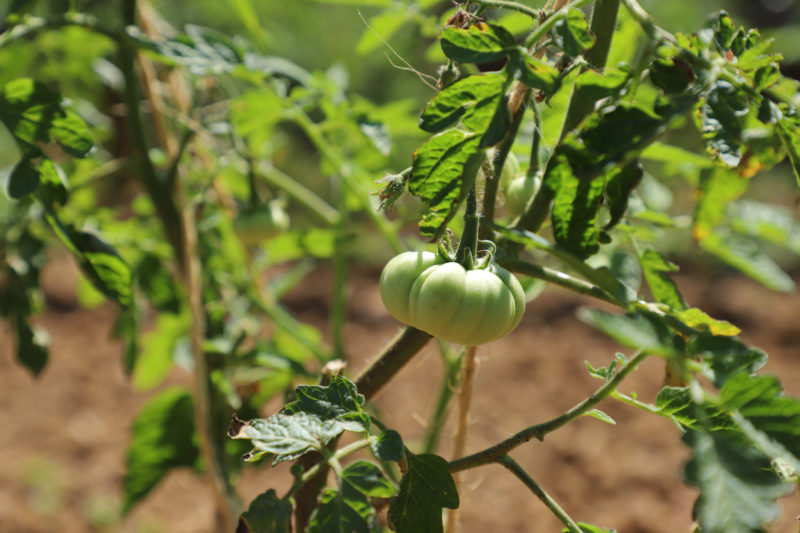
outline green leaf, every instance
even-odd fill
[[[566,17],[558,21],[553,28],[553,32],[555,44],[559,47],[567,54],[574,57],[580,55],[594,45],[595,39],[589,30],[588,24],[582,11],[575,8],[570,8]]]
[[[238,532],[244,527],[248,528],[240,533],[289,533],[292,508],[291,502],[279,499],[274,489],[270,489],[258,496],[250,503],[249,509],[241,514]]]
[[[530,88],[540,90],[548,96],[552,96],[561,86],[561,79],[559,71],[554,67],[530,54],[526,52],[520,52],[520,55],[515,57],[518,64],[515,70],[518,72],[519,80]]]
[[[599,239],[600,229],[598,219],[599,210],[607,180],[600,178],[582,179],[575,174],[570,164],[570,157],[563,151],[555,154],[555,164],[549,165],[545,182],[554,192],[554,197],[551,214],[554,235],[557,245],[583,259],[596,253],[599,248]]]
[[[620,222],[627,210],[630,194],[633,190],[640,183],[643,176],[643,169],[639,160],[637,159],[621,168],[617,171],[612,172],[606,179],[605,196],[609,211],[610,217],[609,221],[604,225],[603,230],[608,231]]]
[[[789,462],[796,469],[800,469],[800,400],[783,394],[783,389],[777,378],[770,376],[755,376],[739,373],[726,382],[719,397],[719,402],[723,408],[731,411],[740,428],[768,455],[773,459],[782,459]]]
[[[449,27],[442,32],[440,39],[442,50],[448,58],[458,62],[475,63],[483,63],[493,61],[504,57],[517,47],[513,36],[501,26],[479,22],[465,29]]]
[[[604,422],[613,425],[617,425],[614,419],[606,413],[598,409],[593,409],[583,414],[586,416],[590,416],[598,419]]]
[[[261,418],[245,421],[234,418],[228,432],[229,438],[251,440],[254,449],[242,458],[246,461],[252,461],[268,453],[276,455],[272,464],[287,461],[291,461],[310,451],[321,451],[326,444],[345,430],[335,419],[323,419],[317,415],[301,412],[290,415],[279,413],[265,419]]]
[[[776,129],[786,150],[798,184],[800,186],[800,118],[794,113],[790,115],[784,114],[783,118],[778,121]]]
[[[346,378],[338,375],[331,376],[329,386],[307,385],[300,385],[294,390],[297,400],[286,405],[282,412],[295,414],[302,413],[314,414],[323,420],[336,420],[343,429],[356,432],[366,431],[370,426],[369,418],[363,410],[365,400],[364,396],[358,393],[354,384]]]
[[[390,498],[397,492],[397,488],[390,480],[385,477],[378,466],[368,461],[360,460],[351,464],[342,472],[341,483],[348,485],[365,496],[376,498]]]
[[[698,242],[703,249],[769,288],[777,291],[790,292],[795,289],[795,283],[769,256],[759,250],[755,243],[719,231]]]
[[[364,516],[358,511],[369,506],[358,492],[355,498],[348,498],[344,490],[329,489],[324,490],[320,498],[320,503],[311,515],[307,533],[369,533],[369,528]]]
[[[157,315],[154,329],[141,335],[139,341],[141,355],[137,358],[132,377],[132,386],[138,390],[149,390],[159,385],[169,374],[173,367],[173,356],[177,343],[188,334],[191,322],[189,313],[175,314],[163,312]]]
[[[506,74],[501,73],[489,73],[466,77],[440,91],[426,106],[422,114],[419,125],[421,129],[430,132],[437,132],[456,124],[460,118],[466,130],[478,133],[484,133],[491,122],[495,114],[504,110],[498,108],[503,96],[503,90],[507,80]]]
[[[175,387],[163,391],[149,400],[143,407],[133,422],[131,440],[128,448],[126,462],[126,473],[123,479],[123,513],[127,513],[153,489],[171,468],[196,466],[200,457],[195,438],[193,407],[192,395],[183,388]]]
[[[708,330],[712,335],[733,336],[737,335],[742,332],[739,328],[727,321],[715,319],[700,309],[696,308],[685,308],[687,309],[671,313],[689,327],[698,330]]]
[[[763,367],[767,359],[767,354],[756,348],[748,347],[737,338],[714,335],[709,332],[701,332],[691,340],[687,349],[687,353],[693,356],[702,358],[706,366],[704,372],[716,387],[722,387],[725,382],[732,377],[742,373],[751,374]]]
[[[687,166],[693,169],[714,167],[714,163],[706,157],[676,146],[664,144],[660,142],[654,142],[642,151],[641,158],[645,159],[683,166]]]
[[[693,401],[688,387],[663,387],[658,393],[656,401],[656,408],[658,413],[663,416],[669,417],[682,429],[696,429],[719,430],[736,428],[730,417],[717,408],[708,408],[702,421],[698,419],[697,405]]]
[[[38,188],[40,181],[39,173],[31,160],[38,155],[34,152],[25,155],[15,166],[12,170],[7,183],[7,191],[10,198],[17,200],[22,198],[33,192]]]
[[[67,203],[68,193],[66,184],[67,180],[61,167],[48,158],[44,158],[36,165],[35,169],[39,178],[39,185],[36,196],[48,209],[54,209]]]
[[[745,199],[728,204],[728,214],[731,227],[739,233],[759,238],[790,250],[796,253],[800,253],[800,226],[794,221],[794,214],[791,209],[777,205],[764,203],[749,199]]]
[[[371,450],[375,457],[382,461],[399,461],[403,458],[404,446],[401,436],[397,431],[391,430],[383,430],[376,441],[370,445]]]
[[[420,224],[420,232],[427,237],[437,237],[457,210],[462,200],[473,183],[483,156],[480,146],[480,135],[456,129],[450,129],[434,136],[414,152],[412,174],[409,183],[409,191],[422,199],[427,208]]]
[[[686,303],[677,288],[674,282],[666,273],[671,272],[676,272],[680,269],[676,265],[668,261],[658,252],[652,249],[644,249],[639,257],[639,262],[651,292],[656,301],[667,305],[676,310],[681,310],[686,308]]]
[[[92,233],[76,230],[71,224],[64,224],[53,214],[49,214],[47,218],[59,238],[74,256],[83,272],[98,290],[106,296],[123,306],[130,305],[132,296],[131,270],[115,249]]]
[[[732,168],[737,167],[742,159],[742,139],[743,127],[740,116],[748,111],[748,101],[746,95],[726,81],[718,80],[705,95],[704,100],[700,102],[696,116],[697,127],[701,132],[706,149],[710,155],[726,166]]]
[[[616,533],[616,530],[603,528],[582,522],[577,522],[578,525],[583,533]],[[569,533],[570,530],[567,528],[562,529],[562,533]]]
[[[687,463],[684,472],[687,482],[699,488],[700,494],[695,505],[695,514],[704,533],[750,533],[754,530],[759,530],[778,517],[780,512],[775,499],[791,491],[792,485],[782,482],[770,467],[770,460],[758,449],[741,440],[738,435],[727,431],[703,432],[691,430],[684,437],[684,441],[693,451],[692,459]]]
[[[49,353],[49,339],[44,331],[33,329],[24,316],[18,316],[16,319],[16,338],[17,344],[16,351],[16,355],[18,362],[29,370],[34,376],[38,376],[47,364]]]
[[[657,87],[661,89],[668,94],[674,94],[683,92],[695,81],[696,75],[689,64],[681,58],[672,56],[654,58],[649,68],[649,74],[651,82]]]
[[[676,347],[673,334],[665,324],[647,315],[640,314],[628,315],[618,315],[597,309],[583,308],[578,311],[578,318],[598,329],[624,346],[650,353],[657,354],[669,357],[676,353]]]
[[[714,233],[715,227],[724,222],[729,203],[739,198],[748,189],[749,181],[731,172],[717,170],[712,172],[704,173],[701,178],[699,198],[695,208],[692,232],[696,239],[701,240]]]
[[[42,84],[29,78],[20,78],[7,83],[0,91],[0,120],[8,129],[24,150],[36,147],[37,143],[47,143],[52,140],[58,142],[67,153],[75,157],[86,157],[93,148],[94,142],[86,124],[78,115],[67,109],[61,97]]]
[[[388,519],[398,533],[439,533],[443,532],[442,515],[442,508],[457,508],[459,504],[459,497],[446,460],[436,455],[430,454],[416,455],[406,452],[408,468],[401,481],[399,494],[391,499],[388,515]]]
[[[617,95],[625,86],[631,74],[630,68],[625,65],[618,67],[607,67],[602,73],[594,70],[588,70],[580,74],[575,81],[575,89],[587,98],[595,101],[612,96]]]

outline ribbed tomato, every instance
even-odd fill
[[[516,278],[506,270],[493,263],[481,268],[466,270],[457,262],[446,262],[437,255],[430,252],[404,252],[388,262],[381,275],[380,291],[384,304],[389,312],[400,321],[446,341],[469,346],[479,345],[501,338],[515,329],[521,321],[525,307],[524,291]]]

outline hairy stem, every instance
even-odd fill
[[[574,292],[596,298],[615,305],[619,305],[619,301],[602,289],[588,282],[568,275],[560,271],[518,259],[505,258],[497,262],[503,267],[512,272],[529,276],[566,288]]]
[[[498,461],[498,459],[512,450],[534,438],[543,440],[544,436],[583,415],[604,399],[611,395],[619,385],[648,355],[643,352],[639,352],[606,383],[598,389],[586,399],[564,413],[546,422],[528,427],[495,445],[474,454],[450,462],[450,472],[457,472]]]
[[[540,11],[519,3],[507,0],[473,0],[470,2],[483,7],[496,8],[502,8],[516,11],[527,15],[537,20],[539,19]]]
[[[508,455],[502,455],[496,462],[506,468],[525,484],[536,497],[540,499],[550,510],[565,526],[571,533],[582,533],[581,529],[578,525],[560,506],[537,482]]]
[[[474,345],[467,348],[464,360],[463,373],[459,395],[459,414],[452,453],[452,457],[457,458],[463,455],[466,443],[466,439],[469,425],[471,401],[472,401],[473,383],[476,367],[476,353],[477,349]],[[447,510],[446,533],[455,533],[458,517],[458,508]],[[460,489],[461,476],[457,472],[453,477],[457,493]]]
[[[478,230],[480,218],[477,208],[477,202],[474,184],[468,194],[466,200],[466,208],[464,216],[464,229],[455,256],[455,261],[462,265],[467,270],[472,269],[477,256]]]
[[[444,424],[451,400],[458,385],[460,377],[461,362],[464,352],[460,351],[455,354],[449,351],[445,344],[440,341],[440,348],[445,367],[437,402],[432,415],[431,415],[424,442],[424,453],[435,453],[442,426]]]

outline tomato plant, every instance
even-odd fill
[[[186,384],[155,391],[132,423],[122,490],[122,514],[134,509],[174,467],[202,469],[213,497],[217,531],[455,532],[462,491],[459,472],[494,464],[504,467],[571,533],[614,531],[574,519],[595,520],[590,508],[566,509],[510,454],[523,445],[548,450],[544,437],[586,415],[614,423],[597,405],[604,400],[671,421],[688,452],[683,481],[699,490],[696,504],[685,512],[704,533],[762,531],[777,517],[777,498],[796,489],[800,464],[800,401],[784,393],[778,377],[760,372],[768,356],[739,337],[740,327],[689,304],[673,278],[676,240],[776,291],[794,291],[796,281],[780,266],[787,256],[796,261],[800,231],[795,210],[763,192],[777,184],[795,195],[800,178],[799,83],[785,75],[770,41],[722,11],[675,34],[662,27],[636,0],[552,0],[537,8],[507,0],[373,2],[358,53],[376,55],[384,40],[408,38],[429,48],[404,66],[435,93],[417,99],[361,73],[373,93],[358,95],[342,65],[316,71],[269,51],[272,37],[260,24],[256,3],[242,0],[230,4],[250,38],[192,24],[174,32],[163,16],[146,1],[122,0],[120,13],[92,2],[10,4],[0,38],[0,121],[12,147],[2,153],[6,196],[1,203],[0,313],[14,337],[16,359],[35,376],[47,367],[50,350],[34,318],[42,309],[41,272],[57,246],[69,253],[83,274],[84,301],[108,299],[117,307],[115,332],[125,343],[122,363],[134,389],[154,390],[179,366],[187,372]],[[578,317],[623,347],[601,367],[586,365],[598,388],[571,408],[545,420],[533,420],[489,446],[467,454],[465,446],[477,350],[524,327],[525,304],[550,285],[602,302],[603,308],[582,308]],[[392,414],[368,403],[435,336],[446,368],[424,445],[390,428]],[[408,326],[357,370],[345,326],[349,313],[363,304],[350,297],[352,265],[367,258],[374,267],[390,255],[376,287],[388,313]],[[251,502],[239,502],[235,486],[239,469],[266,460],[291,463],[292,482],[281,491],[268,487]],[[312,324],[284,298],[294,289],[320,285],[312,274],[322,268],[331,278],[324,320]],[[661,360],[668,378],[654,399],[620,391],[624,380],[647,360]],[[445,459],[436,445],[451,403],[458,403],[453,455]],[[440,63],[436,77],[415,67],[430,59]],[[280,411],[261,418],[266,403],[282,397]],[[46,56],[54,50],[69,51],[63,64]],[[318,66],[305,45],[295,56]],[[455,251],[449,243],[454,231],[461,235]],[[388,171],[378,192],[374,177]]]

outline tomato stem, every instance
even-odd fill
[[[475,189],[474,184],[467,195],[466,204],[466,209],[464,217],[464,230],[455,255],[455,260],[467,270],[474,269],[477,255],[478,235],[479,222],[480,218],[478,213]]]

